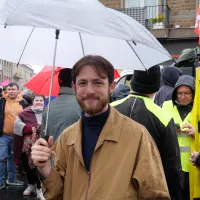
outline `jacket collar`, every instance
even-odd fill
[[[68,87],[60,87],[59,95],[63,94],[67,94],[74,95],[73,89]]]
[[[121,133],[121,127],[123,122],[120,116],[121,115],[116,109],[111,106],[110,109],[110,113],[106,122],[102,130],[96,145],[94,152],[102,145],[104,141],[119,142]],[[72,131],[74,132],[71,134],[69,133],[67,140],[67,144],[68,146],[73,145],[82,163],[85,163],[83,162],[82,153],[82,119],[80,119],[77,123],[76,122],[71,130]]]

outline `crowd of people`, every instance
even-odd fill
[[[166,67],[162,72],[158,65],[152,67],[147,71],[135,70],[131,79],[130,88],[125,85],[117,85],[114,81],[114,69],[111,63],[101,56],[85,56],[76,63],[72,69],[62,69],[59,74],[58,79],[60,87],[59,95],[50,102],[50,109],[48,113],[45,107],[45,97],[35,94],[31,102],[23,97],[16,82],[8,84],[0,99],[0,158],[0,190],[4,189],[6,185],[21,186],[26,184],[16,178],[16,169],[23,165],[27,178],[28,184],[22,195],[29,195],[35,191],[38,199],[67,200],[89,199],[94,200],[103,199],[134,200],[138,199],[161,200],[190,200],[190,186],[189,179],[191,166],[200,167],[200,152],[191,152],[191,143],[195,138],[195,128],[191,123],[191,115],[195,94],[195,77],[183,74],[181,70],[173,66]],[[45,135],[49,136],[48,140],[43,139]],[[47,113],[48,115],[48,123],[46,128]]]

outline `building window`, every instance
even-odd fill
[[[139,7],[150,6],[154,6],[158,5],[159,0],[125,0],[125,6],[126,8],[135,7]]]

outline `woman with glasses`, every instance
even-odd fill
[[[189,189],[190,191],[189,182],[189,164],[191,141],[195,139],[194,137],[195,135],[195,129],[191,124],[191,114],[195,92],[195,80],[192,76],[186,75],[182,75],[178,80],[174,88],[172,95],[172,100],[164,102],[162,108],[169,112],[173,117],[175,124],[180,150],[181,161],[183,178],[183,190],[182,199],[185,200],[189,200],[190,198],[190,194]]]

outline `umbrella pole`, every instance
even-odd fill
[[[55,33],[56,36],[55,41],[54,55],[53,60],[53,64],[51,76],[50,87],[49,97],[49,101],[47,107],[47,113],[45,125],[44,136],[45,139],[48,140],[47,131],[48,124],[49,114],[51,99],[52,93],[53,83],[54,77],[55,63],[56,59],[57,47],[58,40],[59,38],[60,30],[56,30]]]

